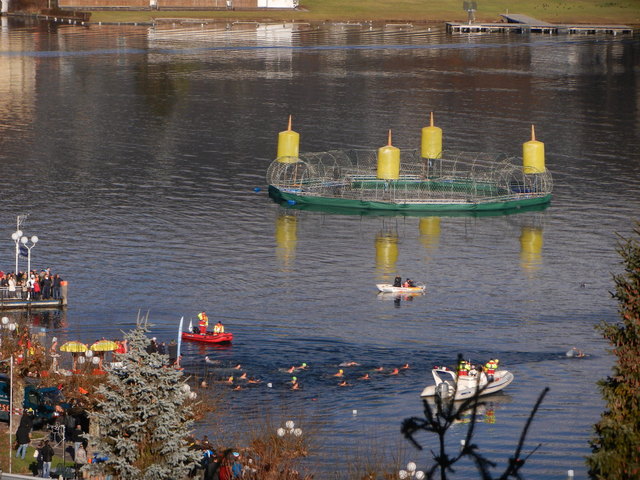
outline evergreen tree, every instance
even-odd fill
[[[608,408],[602,415],[600,420],[595,426],[595,435],[590,442],[593,452],[587,461],[591,478],[608,480],[640,478],[640,243],[630,238],[622,240],[618,247],[618,252],[622,257],[625,268],[625,273],[613,276],[616,288],[612,296],[618,300],[621,323],[611,324],[604,322],[598,327],[613,346],[613,352],[617,359],[612,375],[598,383]],[[633,231],[640,236],[640,223]]]
[[[90,464],[89,470],[97,474],[111,474],[118,478],[130,480],[176,480],[184,478],[200,459],[200,452],[188,449],[187,438],[190,434],[192,411],[185,403],[189,396],[189,389],[184,380],[182,372],[169,365],[167,356],[148,352],[147,348],[150,342],[145,335],[147,331],[147,319],[139,316],[137,327],[125,335],[129,348],[128,353],[121,355],[122,368],[108,369],[107,381],[97,389],[98,403],[95,413],[91,413],[91,420],[98,428],[96,435],[90,437],[96,452],[108,459],[103,462]]]

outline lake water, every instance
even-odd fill
[[[138,310],[149,313],[155,337],[167,341],[176,336],[179,318],[192,319],[204,309],[212,320],[220,318],[235,335],[233,346],[223,349],[184,344],[186,371],[204,376],[204,355],[221,361],[222,370],[207,370],[215,390],[225,392],[226,418],[212,415],[196,426],[198,435],[215,432],[220,422],[230,439],[247,419],[255,425],[268,416],[278,425],[291,416],[305,429],[318,428],[309,464],[325,479],[338,469],[346,479],[349,462],[397,458],[426,467],[436,439],[424,435],[425,452],[415,452],[399,434],[401,420],[421,414],[420,390],[431,382],[430,368],[438,363],[452,365],[458,353],[480,363],[495,355],[517,378],[504,394],[493,397],[475,435],[482,452],[503,469],[537,396],[547,386],[551,388],[531,428],[525,453],[542,444],[523,469],[526,478],[560,479],[572,468],[583,479],[591,429],[604,407],[595,382],[610,373],[614,360],[594,325],[617,319],[611,274],[620,270],[616,233],[629,236],[640,215],[640,41],[637,36],[447,35],[442,26],[404,28],[363,25],[278,25],[56,26],[3,17],[0,32],[0,174],[3,207],[0,218],[4,239],[2,270],[13,270],[15,248],[11,238],[17,214],[30,214],[22,230],[41,239],[31,253],[34,268],[50,267],[69,281],[70,303],[63,315],[37,316],[31,320],[51,337],[89,342],[133,328]],[[555,185],[552,203],[546,210],[491,217],[384,217],[347,215],[282,208],[266,197],[265,173],[275,154],[277,135],[292,113],[303,151],[382,147],[391,128],[396,146],[415,149],[431,110],[444,133],[446,148],[519,154],[535,123],[537,138],[544,142]],[[374,284],[397,274],[427,283],[426,296],[397,302],[377,295]],[[237,392],[214,382],[236,364],[263,383]],[[303,390],[289,391],[287,367],[306,362],[310,370],[298,374]],[[334,374],[345,360],[362,364],[345,370],[352,387],[340,388]],[[465,425],[456,425],[448,436],[453,450],[465,436]],[[409,362],[411,368],[396,376],[371,371],[380,365],[389,370]],[[564,353],[575,345],[590,356],[569,360]],[[472,466],[465,464],[456,478],[469,478]],[[356,380],[364,372],[373,372],[371,382]]]

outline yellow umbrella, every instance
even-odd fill
[[[91,345],[91,350],[97,352],[99,360],[98,372],[103,372],[103,358],[106,352],[110,351],[114,351],[118,349],[118,344],[112,340],[103,339],[98,341]]]
[[[90,349],[93,351],[99,352],[114,351],[118,349],[118,344],[113,341],[104,339],[98,341],[91,345]]]
[[[72,368],[75,373],[77,370],[77,362],[78,354],[87,351],[88,347],[85,344],[78,341],[68,341],[60,347],[60,351],[72,353],[73,357],[73,366]]]
[[[76,341],[68,341],[60,347],[60,351],[66,352],[77,353],[81,353],[86,351],[88,346],[83,343]]]

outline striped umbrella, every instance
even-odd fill
[[[66,352],[77,353],[81,353],[87,351],[87,345],[78,341],[69,341],[60,346],[60,351]]]
[[[97,352],[101,352],[114,351],[118,349],[118,345],[116,342],[109,340],[103,339],[98,341],[91,345],[90,350]]]

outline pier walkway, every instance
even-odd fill
[[[446,22],[447,31],[453,33],[519,33],[523,34],[532,33],[557,34],[633,34],[633,28],[625,25],[589,25],[567,24],[554,24],[540,20],[521,14],[510,14],[506,13],[501,15],[505,20],[505,22],[492,23],[466,23]]]

